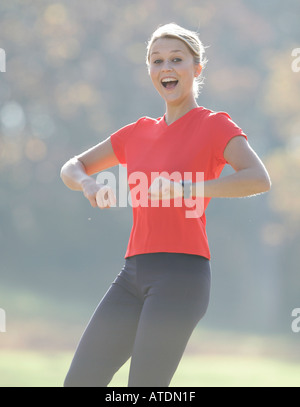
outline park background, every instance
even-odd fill
[[[143,116],[161,117],[165,107],[153,87],[145,65],[146,42],[159,24],[174,22],[199,32],[209,61],[204,72],[206,82],[197,103],[213,110],[228,112],[248,136],[250,144],[264,161],[272,180],[272,189],[268,194],[246,199],[213,199],[207,210],[207,229],[212,255],[213,283],[209,311],[194,333],[172,386],[300,386],[300,334],[292,331],[292,311],[300,306],[299,248],[300,244],[300,77],[292,51],[300,47],[300,2],[296,0],[227,0],[159,0],[105,0],[67,1],[7,0],[0,3],[0,47],[6,52],[6,72],[0,73],[0,307],[6,312],[6,333],[0,333],[0,386],[61,386],[79,338],[95,307],[121,268],[132,223],[131,208],[115,208],[106,211],[94,210],[80,192],[72,192],[64,186],[59,176],[61,166],[71,157],[107,138],[111,133]],[[112,384],[126,386],[127,364]],[[227,167],[223,174],[232,171]]]

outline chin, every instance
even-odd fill
[[[170,102],[182,99],[182,95],[179,95],[178,92],[174,92],[167,94],[163,92],[160,92],[160,94],[165,101],[170,101]]]
[[[186,98],[183,97],[178,95],[169,95],[171,96],[164,97],[165,102],[170,105],[172,105],[181,104]]]

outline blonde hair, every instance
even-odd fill
[[[174,23],[170,23],[159,27],[157,29],[152,35],[147,45],[147,51],[146,62],[149,70],[150,60],[150,54],[151,48],[155,41],[161,38],[174,38],[178,39],[182,41],[186,44],[194,58],[195,65],[201,64],[202,68],[202,73],[195,79],[194,84],[194,95],[196,99],[199,95],[204,82],[204,78],[202,74],[204,67],[206,66],[207,60],[204,55],[205,53],[205,48],[199,38],[197,33],[186,29]]]

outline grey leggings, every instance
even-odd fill
[[[152,253],[133,256],[126,259],[124,267],[103,298],[92,317],[81,339],[65,381],[65,387],[106,387],[120,367],[131,357],[128,387],[168,387],[180,361],[192,332],[207,310],[209,299],[211,274],[209,260],[201,256],[177,253]]]

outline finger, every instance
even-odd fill
[[[169,181],[167,179],[163,178],[160,179],[159,188],[159,197],[160,199],[164,199],[164,198],[168,197],[169,193]]]
[[[84,195],[86,198],[90,203],[92,207],[97,207],[97,204],[95,195],[90,194],[86,194]]]
[[[110,208],[111,204],[110,201],[110,193],[111,189],[108,187],[104,187],[102,190],[103,209]]]
[[[114,194],[111,188],[107,187],[103,187],[98,193],[98,206],[102,209],[110,208],[111,206],[115,206],[116,204],[116,199]]]
[[[163,196],[167,195],[169,192],[169,186],[165,183],[166,184],[162,185],[161,191],[162,195]]]
[[[112,189],[109,189],[108,192],[108,199],[109,203],[108,201],[110,207],[112,206],[116,206],[116,198],[114,193]]]
[[[157,191],[152,187],[151,186],[148,193],[148,197],[151,199],[158,199],[159,197],[159,190]]]
[[[99,190],[96,196],[96,198],[97,206],[101,209],[105,208],[104,207],[103,195],[101,190]]]
[[[91,198],[90,200],[89,198],[89,201],[92,207],[95,208],[97,207],[97,202],[95,198]]]

